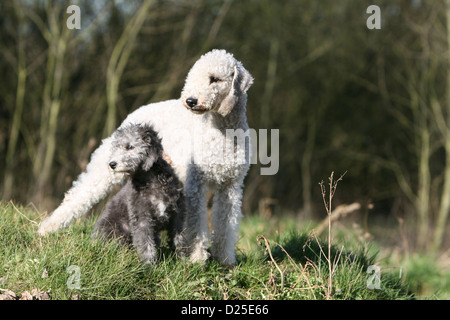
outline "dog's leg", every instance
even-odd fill
[[[194,263],[204,263],[209,257],[207,250],[209,243],[209,236],[210,234],[207,221],[208,216],[207,205],[206,186],[201,180],[200,176],[196,169],[193,166],[188,173],[185,186],[186,202],[186,241],[189,247],[188,251],[190,254],[190,261]]]
[[[131,243],[131,235],[128,211],[126,202],[124,200],[124,192],[125,188],[122,188],[113,198],[109,200],[105,207],[104,211],[96,223],[91,234],[93,238],[101,238],[105,239],[114,238],[119,238],[119,242],[122,244],[127,244]]]
[[[64,200],[57,209],[53,212],[51,216],[45,219],[40,225],[38,232],[41,235],[66,227],[75,219],[86,214],[90,209],[107,195],[115,184],[122,182],[124,178],[123,174],[113,174],[109,171],[108,164],[111,148],[111,137],[104,140],[101,145],[92,155],[91,160],[86,169],[86,172],[82,173],[74,183],[72,187],[66,194]]]
[[[155,264],[157,260],[157,247],[159,242],[159,238],[154,232],[154,228],[148,222],[141,223],[141,227],[132,231],[133,244],[135,248],[140,259],[144,262],[150,264]]]
[[[184,222],[185,220],[185,196],[180,196],[177,201],[176,208],[172,209],[169,213],[170,219],[169,226],[169,230],[168,230],[171,249],[176,252],[177,256],[182,257],[186,256],[187,248],[187,244],[185,240],[184,230],[185,226]]]
[[[236,263],[235,248],[238,238],[239,224],[242,216],[241,209],[242,194],[241,190],[242,188],[240,184],[236,184],[232,186],[223,188],[217,188],[213,201],[212,214],[212,227],[213,231],[212,250],[212,255],[215,260],[225,265],[233,265]]]
[[[134,246],[140,259],[144,262],[150,264],[155,264],[157,260],[157,247],[159,243],[159,239],[158,235],[155,231],[155,227],[154,224],[147,214],[141,214],[141,212],[135,212],[129,211],[130,223],[131,228],[132,240]],[[128,208],[133,210],[132,206],[129,205]]]

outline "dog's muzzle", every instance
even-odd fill
[[[185,100],[185,106],[191,111],[195,113],[199,113],[200,114],[205,112],[207,111],[209,111],[202,106],[203,105],[198,105],[198,99],[191,97],[190,97]]]

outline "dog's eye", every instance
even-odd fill
[[[134,146],[129,144],[128,143],[125,147],[126,150],[133,150],[134,148]]]
[[[210,76],[210,84],[215,83],[220,81],[220,79],[213,76]]]

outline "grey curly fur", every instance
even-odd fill
[[[132,243],[136,249],[140,259],[147,263],[152,264],[157,261],[157,249],[160,244],[159,232],[167,229],[172,248],[182,255],[183,253],[182,234],[184,222],[185,208],[184,198],[181,184],[170,165],[162,158],[163,150],[160,138],[150,125],[144,124],[134,124],[118,129],[113,135],[111,159],[108,164],[111,170],[124,173],[130,176],[124,187],[108,202],[102,215],[97,222],[92,233],[93,237],[106,238],[118,238],[122,244]]]

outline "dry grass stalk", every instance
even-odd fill
[[[317,298],[313,290],[321,286],[312,285],[305,271],[306,268],[301,265],[302,264],[297,264],[284,248],[278,242],[271,241],[276,245],[285,253],[289,260],[292,266],[297,269],[305,280],[309,287],[295,288],[301,290],[311,290],[311,293],[316,301]],[[264,240],[265,248],[268,252],[272,262],[274,263],[281,275],[281,291],[283,291],[284,285],[284,274],[275,261],[271,253],[269,241],[264,235],[258,235],[257,238],[258,241]],[[309,262],[306,264],[309,265]]]
[[[333,264],[335,267],[336,263],[332,263],[331,258],[331,252],[332,238],[331,227],[332,217],[331,219],[332,211],[332,200],[337,189],[338,184],[346,173],[342,174],[338,179],[334,181],[334,172],[331,172],[329,179],[328,188],[329,186],[328,195],[328,202],[327,199],[327,193],[325,185],[323,180],[319,183],[325,208],[327,213],[328,219],[327,217],[328,223],[328,255],[325,255],[326,259],[328,263],[329,271],[329,275],[327,293],[326,297],[328,301],[332,299],[332,290],[333,268]]]

